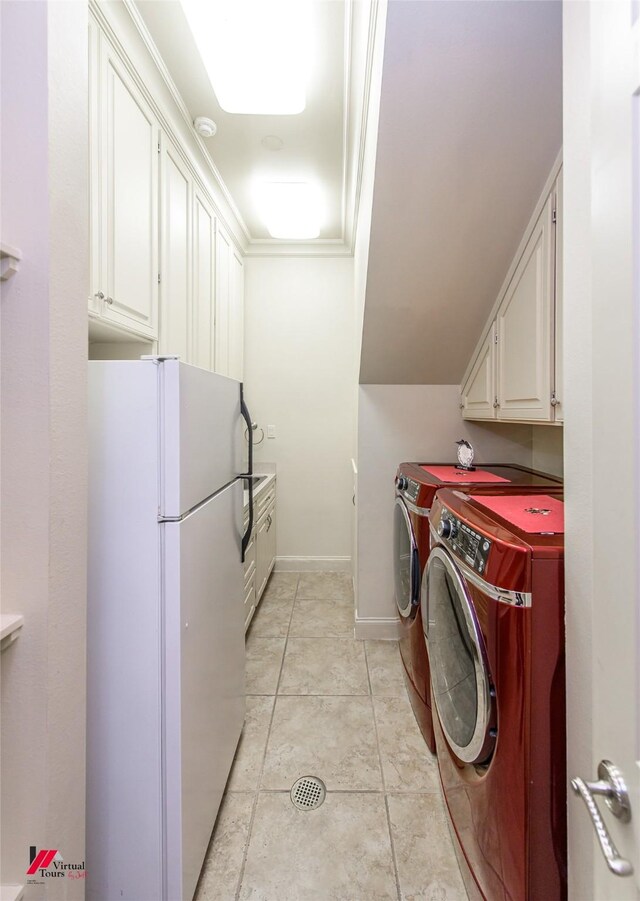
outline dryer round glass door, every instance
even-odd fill
[[[402,618],[406,619],[414,616],[419,604],[419,589],[420,571],[417,545],[413,529],[406,506],[401,498],[396,498],[394,513],[394,562],[395,596],[398,610]]]
[[[465,763],[481,763],[487,759],[493,748],[495,737],[490,728],[494,720],[493,700],[483,643],[472,604],[462,577],[451,556],[440,546],[435,546],[430,555],[422,595],[422,612],[429,657],[433,695],[442,728],[448,743],[457,757]]]

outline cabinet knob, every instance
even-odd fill
[[[104,298],[104,299],[107,304],[112,305],[113,303],[114,302],[112,297],[108,296]]]
[[[103,292],[101,291],[99,291],[94,294],[94,295],[97,299],[104,300],[105,298],[105,296]]]

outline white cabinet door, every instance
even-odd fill
[[[267,538],[267,551],[266,555],[267,561],[267,577],[271,572],[275,564],[276,556],[277,534],[275,501],[269,509],[267,516],[269,523],[266,534]]]
[[[194,364],[210,370],[214,370],[214,324],[215,278],[214,250],[215,244],[215,222],[214,215],[208,203],[200,191],[196,189],[194,193],[193,238],[193,313],[191,357]]]
[[[89,314],[97,318],[102,315],[103,303],[99,295],[105,291],[101,288],[102,268],[101,252],[102,248],[101,211],[100,205],[101,185],[99,142],[100,138],[100,29],[90,14],[89,19],[89,52],[88,57],[89,79],[89,198],[90,258],[90,289],[88,301]]]
[[[550,196],[534,229],[508,288],[497,315],[498,353],[497,378],[498,418],[504,420],[525,420],[550,421],[552,417],[551,396],[553,277],[552,220],[553,198]]]
[[[244,267],[242,259],[238,251],[232,246],[230,260],[230,292],[229,315],[229,376],[242,381],[243,377],[244,310]]]
[[[114,324],[125,327],[151,339],[157,339],[158,279],[158,155],[159,127],[149,107],[107,39],[101,34],[100,138],[102,182],[101,187],[102,269],[100,290],[106,295],[103,317]]]
[[[229,316],[231,281],[231,241],[221,225],[217,222],[216,235],[216,275],[215,308],[215,371],[224,375],[229,375]]]
[[[161,161],[162,254],[161,267],[159,353],[169,355],[177,354],[184,362],[190,362],[189,345],[191,294],[191,207],[192,181],[187,169],[172,143],[163,135]]]
[[[496,415],[495,400],[495,324],[490,330],[480,350],[466,382],[462,389],[462,414],[464,419],[495,419]]]
[[[267,514],[265,514],[258,524],[256,535],[256,580],[255,584],[256,596],[256,603],[259,602],[261,596],[265,588],[269,573],[269,562],[268,531],[270,527]]]
[[[556,221],[555,226],[555,313],[554,317],[555,329],[554,345],[555,349],[554,417],[556,422],[564,422],[563,401],[563,265],[563,237],[562,233],[563,211],[563,180],[561,171],[556,183],[555,196]]]

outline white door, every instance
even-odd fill
[[[153,339],[157,338],[158,280],[158,152],[159,127],[149,107],[121,61],[105,37],[101,34],[102,73],[101,110],[101,140],[103,180],[101,195],[102,257],[103,273],[101,290],[106,296],[103,312],[104,318]]]
[[[509,285],[496,317],[498,341],[497,348],[497,373],[498,419],[550,421],[551,417],[551,383],[552,303],[554,278],[552,244],[553,225],[552,220],[553,196],[546,203]]]
[[[243,379],[243,349],[244,327],[244,267],[242,259],[238,251],[232,246],[230,260],[230,287],[229,310],[229,375],[239,380]]]
[[[189,343],[191,296],[191,178],[179,154],[171,142],[164,135],[162,139],[161,175],[162,257],[161,263],[159,353],[165,355],[178,355],[184,362],[189,362]]]
[[[640,573],[638,547],[638,346],[638,264],[640,240],[640,149],[637,130],[640,78],[638,3],[627,0],[613,2],[570,2],[564,4],[563,50],[564,62],[564,359],[568,776],[595,782],[599,762],[606,758],[619,768],[630,792],[632,819],[627,824],[612,814],[602,796],[595,798],[605,825],[621,857],[635,867],[633,875],[617,876],[606,866],[584,801],[568,789],[569,861],[569,898],[626,901],[638,898],[640,882],[638,744],[638,589]]]
[[[245,659],[243,593],[243,569],[241,561],[242,484],[237,481],[180,522],[163,524],[165,550],[163,599],[165,614],[165,722],[164,727],[167,872],[167,901],[192,899],[243,725],[245,705],[244,667]]]
[[[496,338],[495,325],[493,325],[488,334],[480,350],[462,390],[461,406],[463,418],[478,419],[496,419],[495,368],[495,344]]]
[[[194,195],[194,213],[193,270],[193,315],[191,356],[193,364],[210,370],[214,370],[214,314],[215,292],[214,272],[215,222],[213,213],[208,203],[196,188]]]
[[[226,233],[218,223],[216,233],[216,278],[215,301],[215,371],[225,375],[230,374],[229,369],[229,315],[231,280],[230,260],[231,256],[231,243]]]

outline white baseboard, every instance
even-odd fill
[[[355,626],[355,638],[359,640],[371,639],[398,640],[399,636],[399,622],[397,617],[373,618],[365,617],[360,619],[356,613]]]
[[[274,570],[278,572],[317,571],[326,571],[351,572],[351,557],[310,557],[280,556],[276,558]]]

